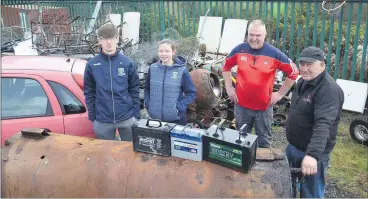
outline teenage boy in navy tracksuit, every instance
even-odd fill
[[[94,130],[98,139],[115,140],[115,133],[117,128],[122,141],[132,141],[132,132],[131,127],[140,117],[139,83],[139,77],[133,61],[121,53],[117,50],[118,36],[118,29],[112,24],[105,24],[99,28],[97,34],[99,43],[102,47],[100,53],[93,58],[89,60],[86,66],[84,77],[84,90],[85,98],[88,110],[88,117],[93,123]]]

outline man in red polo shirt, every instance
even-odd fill
[[[235,111],[236,125],[238,129],[244,124],[247,124],[247,132],[250,133],[254,123],[256,133],[258,136],[258,146],[264,148],[270,147],[271,131],[271,127],[273,119],[273,105],[285,95],[293,85],[299,73],[298,69],[287,56],[278,49],[265,41],[266,33],[266,28],[264,22],[260,20],[254,20],[249,25],[247,42],[241,44],[235,47],[227,57],[223,67],[223,74],[227,93],[230,99],[235,102]],[[287,78],[278,92],[273,92],[275,73],[277,69],[287,74]],[[231,68],[236,65],[238,66],[237,73],[237,82],[235,88],[232,86],[231,73]]]

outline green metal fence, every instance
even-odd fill
[[[351,0],[344,4],[338,20],[322,9],[320,0],[301,0],[289,1],[285,0],[243,1],[187,1],[121,0],[119,1],[103,1],[102,7],[99,12],[98,24],[103,22],[103,16],[107,13],[123,14],[125,12],[135,11],[141,13],[140,40],[150,40],[154,33],[163,32],[169,28],[174,28],[184,37],[196,35],[200,16],[204,16],[209,8],[209,16],[220,16],[225,19],[230,18],[245,19],[250,20],[260,18],[266,22],[268,31],[267,40],[287,54],[294,60],[298,57],[301,50],[310,45],[318,46],[326,52],[327,62],[327,69],[335,78],[339,78],[364,82],[368,82],[368,65],[367,61],[368,33],[368,2],[364,0]],[[13,5],[22,5],[26,9],[36,9],[42,7],[67,8],[70,16],[76,16],[91,17],[96,5],[96,1],[88,0],[73,1],[69,0],[50,1],[2,0],[2,11],[3,27],[14,25],[13,21],[19,20],[19,12],[5,9]]]

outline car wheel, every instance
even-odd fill
[[[350,125],[350,134],[354,141],[355,140],[357,143],[362,144],[368,146],[368,117],[362,117],[353,120]]]

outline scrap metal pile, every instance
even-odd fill
[[[213,124],[218,122],[222,119],[226,119],[226,126],[235,129],[234,104],[228,97],[226,91],[221,69],[225,56],[222,54],[216,54],[206,51],[206,46],[198,41],[198,38],[194,36],[188,37],[182,37],[178,31],[170,27],[164,32],[153,33],[150,39],[145,38],[146,42],[141,42],[137,45],[123,49],[124,54],[131,58],[137,65],[141,82],[140,86],[141,92],[140,98],[141,98],[142,115],[143,119],[148,117],[147,110],[143,109],[145,77],[150,65],[158,60],[157,54],[158,48],[158,43],[162,38],[171,39],[176,43],[176,55],[186,58],[186,65],[190,73],[197,90],[197,96],[195,101],[188,107],[187,114],[188,123],[195,127],[207,128]],[[285,97],[273,107],[275,115],[274,121],[274,125],[285,126],[286,116],[290,103],[289,99]],[[278,90],[282,83],[282,73],[275,83],[274,91]],[[234,80],[236,78],[236,68],[233,73]]]
[[[97,29],[104,24],[112,22],[108,20],[102,23],[100,21],[96,22],[96,18],[77,16],[73,17],[64,15],[52,14],[48,13],[47,17],[42,18],[38,16],[33,17],[36,18],[31,21],[31,28],[33,37],[32,38],[32,44],[40,53],[40,55],[44,55],[62,53],[67,55],[82,54],[90,54],[95,55],[99,51],[99,47],[96,32]],[[118,44],[119,48],[124,48],[131,43],[127,40],[122,40],[120,36]],[[40,20],[35,20],[35,19],[40,18]]]
[[[12,26],[10,27],[5,27],[1,28],[1,52],[14,52],[13,46],[28,37],[30,38],[30,35],[25,34],[28,32],[30,32],[30,30],[31,29],[18,26]]]
[[[68,54],[85,53],[93,50],[93,36],[89,37],[89,33],[85,33],[83,27],[92,19],[88,18],[82,18],[78,16],[72,18],[64,15],[60,16],[56,14],[57,15],[47,15],[47,17],[41,19],[41,16],[35,16],[31,21],[31,28],[33,36],[32,41],[33,46],[37,48],[41,55],[44,54],[51,54],[61,52]]]
[[[152,38],[147,42],[141,42],[137,45],[124,49],[124,54],[131,58],[137,65],[141,81],[141,92],[142,108],[144,96],[143,93],[145,79],[149,66],[154,62],[158,60],[157,54],[158,48],[158,41],[164,38],[171,39],[176,43],[177,51],[176,55],[184,57],[187,60],[186,65],[190,73],[197,90],[197,97],[194,103],[189,106],[187,114],[188,123],[204,128],[208,127],[215,122],[226,119],[231,122],[234,118],[233,107],[225,92],[222,76],[219,69],[222,64],[223,58],[221,58],[216,63],[216,59],[212,64],[205,64],[203,55],[204,53],[199,50],[205,46],[199,44],[198,38],[194,36],[190,37],[181,37],[179,32],[172,28],[168,28],[165,32],[155,33],[152,34]],[[145,109],[142,112],[143,117],[148,117]],[[228,121],[228,127],[230,125]]]
[[[37,50],[39,55],[45,55],[62,54],[66,55],[87,54],[96,55],[99,50],[99,46],[96,31],[101,25],[112,22],[107,18],[105,16],[103,22],[92,17],[74,16],[69,16],[68,13],[61,13],[57,10],[44,9],[41,14],[37,12],[32,14],[34,15],[29,20],[31,28],[27,28],[16,26],[2,28],[1,33],[1,41],[2,47],[1,52],[14,52],[13,46],[16,46],[18,42],[31,40],[32,48]],[[120,36],[118,46],[121,50],[132,45],[131,40],[127,39],[123,40]]]

